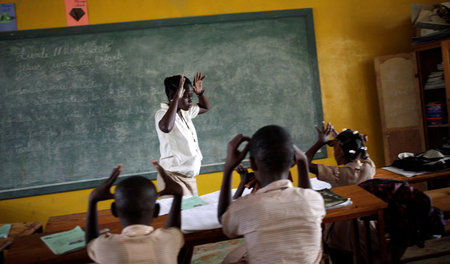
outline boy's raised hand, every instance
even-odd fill
[[[202,77],[201,72],[197,72],[194,78],[194,83],[193,87],[195,94],[199,95],[202,91],[203,90],[202,86],[202,82],[205,78],[207,76],[203,75]]]
[[[181,186],[171,178],[169,177],[164,169],[156,160],[152,160],[153,165],[156,169],[163,179],[165,184],[165,189],[158,192],[158,195],[161,196],[166,195],[183,196],[183,191]]]
[[[228,171],[230,172],[234,170],[240,163],[245,157],[248,151],[249,147],[249,143],[247,143],[243,150],[241,151],[238,150],[239,147],[243,142],[250,142],[250,138],[242,135],[243,134],[239,134],[233,138],[228,144],[227,149],[227,155],[224,167],[224,171]]]
[[[92,191],[88,199],[92,202],[96,202],[111,199],[115,198],[114,197],[110,190],[111,187],[117,179],[120,174],[122,171],[122,165],[120,164],[114,168],[109,178]]]

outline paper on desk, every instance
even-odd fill
[[[219,198],[220,191],[216,191],[199,197],[206,205],[199,206],[189,209],[183,209],[181,213],[182,217],[182,226],[181,228],[183,232],[188,232],[213,229],[222,227],[218,221],[217,216],[218,197]],[[157,202],[160,204],[160,211],[159,215],[164,215],[169,213],[173,198],[168,198],[166,199],[162,199]],[[245,189],[242,196],[249,194],[252,190]],[[183,197],[183,201],[185,200],[192,199],[192,197]],[[237,189],[232,189],[232,195],[236,190]]]
[[[396,167],[390,166],[388,167],[382,167],[382,169],[386,170],[402,175],[406,177],[412,177],[418,175],[424,174],[426,173],[430,173],[427,171],[417,171],[419,172],[413,171],[407,171]]]
[[[218,221],[217,214],[217,208],[220,191],[218,191],[198,197],[207,204],[195,207],[189,209],[184,207],[181,213],[182,217],[182,226],[181,228],[183,232],[189,232],[219,228],[222,226]],[[169,198],[165,199],[162,199],[157,202],[160,204],[160,215],[168,214],[169,213],[173,198]],[[317,190],[328,188],[332,188],[328,182],[321,181],[316,178],[312,178],[311,181],[312,189]],[[242,197],[251,193],[251,189],[245,189],[242,195]],[[183,197],[183,201],[190,199],[196,200],[195,196],[193,197]],[[237,189],[232,189],[232,196],[236,190]],[[343,206],[348,205],[346,201]]]
[[[191,209],[195,207],[206,205],[207,203],[200,198],[201,197],[195,196],[191,196],[193,197],[187,198],[182,200],[182,204],[181,206],[182,210],[186,210]]]
[[[310,180],[311,184],[311,188],[314,190],[331,189],[331,184],[327,183],[329,182],[322,181],[316,178],[311,178]]]
[[[0,227],[0,238],[7,238],[10,230],[11,228],[11,224],[5,224],[1,226]]]
[[[347,201],[344,202],[333,206],[331,206],[325,209],[328,209],[326,210],[330,209],[334,209],[347,206],[350,205],[352,205],[353,204],[350,198],[347,198]]]
[[[41,239],[51,250],[54,254],[58,255],[74,251],[81,249],[85,247],[85,232],[78,226],[73,229],[68,231],[57,233],[41,237]]]

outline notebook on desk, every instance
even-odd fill
[[[323,189],[318,191],[322,196],[324,200],[325,205],[325,209],[332,209],[341,207],[349,205],[353,204],[352,203],[350,198],[346,198],[339,195],[333,192],[329,189]]]
[[[76,227],[68,231],[61,232],[48,235],[40,237],[41,239],[49,248],[55,255],[58,255],[75,251],[84,248],[86,244],[85,241],[85,232],[79,227],[81,226],[76,226]]]

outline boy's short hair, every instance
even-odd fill
[[[176,75],[174,76],[173,76],[165,78],[164,82],[166,95],[167,96],[169,101],[171,100],[173,96],[176,92],[177,91],[181,76],[182,75]],[[185,76],[185,81],[184,86],[188,85],[192,86],[192,84],[190,80]]]
[[[155,203],[157,198],[157,193],[156,189],[154,185],[151,181],[146,178],[142,176],[132,176],[118,183],[114,193],[114,197],[117,211],[121,212],[122,215],[126,217],[138,217],[145,214],[153,211],[155,207]]]
[[[341,146],[345,154],[345,157],[350,161],[357,160],[355,159],[361,158],[365,159],[368,158],[367,149],[364,145],[364,136],[359,133],[350,129],[346,129],[340,133],[336,138]]]
[[[265,167],[274,172],[280,172],[291,167],[293,160],[294,154],[292,138],[288,131],[281,127],[276,125],[270,125],[261,128],[252,136],[249,149],[250,155],[256,162],[264,164]]]

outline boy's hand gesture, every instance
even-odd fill
[[[163,167],[159,165],[159,164],[156,160],[152,160],[152,163],[156,169],[163,179],[165,184],[165,189],[158,192],[158,195],[161,196],[166,195],[183,196],[183,191],[181,186],[171,178],[169,177]]]
[[[181,186],[171,178],[167,174],[163,167],[162,168],[156,160],[152,160],[152,163],[165,182],[165,189],[158,193],[159,196],[166,195],[173,195],[173,200],[167,219],[165,224],[165,228],[176,227],[181,229],[181,202],[183,194],[183,190]]]
[[[195,94],[199,95],[202,91],[203,90],[202,86],[202,82],[205,78],[207,76],[203,75],[202,77],[201,72],[197,72],[194,78],[194,83],[193,87]]]
[[[335,131],[333,126],[332,126],[329,121],[325,127],[325,121],[322,121],[322,127],[319,129],[316,125],[315,128],[317,131],[318,135],[317,142],[323,145],[326,144],[328,144],[330,141],[329,136],[333,134],[333,137],[335,133],[337,137],[336,131]]]
[[[242,135],[243,134],[239,134],[233,138],[228,144],[227,151],[227,155],[224,167],[224,171],[228,171],[230,172],[234,170],[240,163],[245,157],[247,153],[249,148],[249,144],[247,143],[247,144],[242,151],[238,150],[239,146],[244,142],[250,142],[250,138]]]
[[[234,170],[239,173],[241,182],[246,188],[252,188],[255,183],[257,183],[253,180],[255,180],[254,175],[253,173],[249,173],[247,168],[241,164],[239,164],[237,168]]]
[[[177,91],[175,95],[173,96],[177,98],[172,98],[172,100],[178,100],[182,98],[184,94],[185,90],[184,88],[185,78],[183,74],[181,74],[181,75]]]
[[[114,197],[110,190],[111,187],[114,183],[122,171],[122,165],[120,164],[114,168],[110,176],[106,181],[102,183],[96,188],[92,191],[89,197],[90,202],[96,202],[111,199],[115,198]]]

